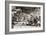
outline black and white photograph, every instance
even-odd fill
[[[41,5],[30,5],[18,4],[10,4],[9,7],[9,31],[13,32],[20,31],[33,31],[42,30],[43,28],[43,6]]]

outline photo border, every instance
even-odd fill
[[[5,1],[5,34],[14,34],[25,33],[30,33],[41,32],[45,32],[45,3],[35,2],[28,2],[16,1]],[[23,31],[19,32],[21,31],[13,32],[9,32],[9,4],[26,4],[37,5],[43,5],[43,30],[39,31]]]

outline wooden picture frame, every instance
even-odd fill
[[[18,33],[33,33],[33,32],[44,32],[45,31],[45,3],[38,3],[38,2],[5,1],[5,32],[6,34],[18,34]],[[33,25],[33,27],[29,27],[32,26],[31,24],[28,25],[28,23],[27,23],[27,27],[26,27],[26,24],[24,28],[23,27],[22,25],[20,25],[20,29],[19,29],[19,25],[16,25],[17,26],[17,29],[15,28],[15,29],[14,28],[12,29],[11,27],[13,27],[14,24],[13,25],[11,24],[12,22],[11,22],[14,19],[10,17],[12,16],[12,13],[16,13],[16,12],[12,12],[12,11],[16,11],[17,10],[18,11],[19,10],[25,11],[23,13],[25,13],[26,11],[29,10],[29,12],[27,12],[29,14],[31,10],[32,12],[37,11],[39,12],[39,14],[41,14],[40,16],[41,16],[41,25],[39,24],[41,27],[38,26],[38,27],[36,27],[37,26],[37,24]],[[38,14],[35,13],[35,14],[33,13],[34,15],[36,14],[37,16]],[[19,22],[16,22],[16,23],[19,23]],[[15,7],[17,7],[15,8]],[[23,9],[23,8],[25,8]],[[26,10],[26,9],[28,9]],[[34,27],[34,26],[36,26]],[[31,29],[31,28],[33,28]],[[27,15],[27,14],[26,14]],[[32,14],[31,14],[32,15]],[[15,21],[15,20],[14,20]],[[22,24],[22,23],[21,23]],[[11,25],[12,25],[12,26]],[[22,26],[22,27],[21,27]],[[16,29],[16,30],[15,29]],[[34,29],[35,29],[35,30]]]

